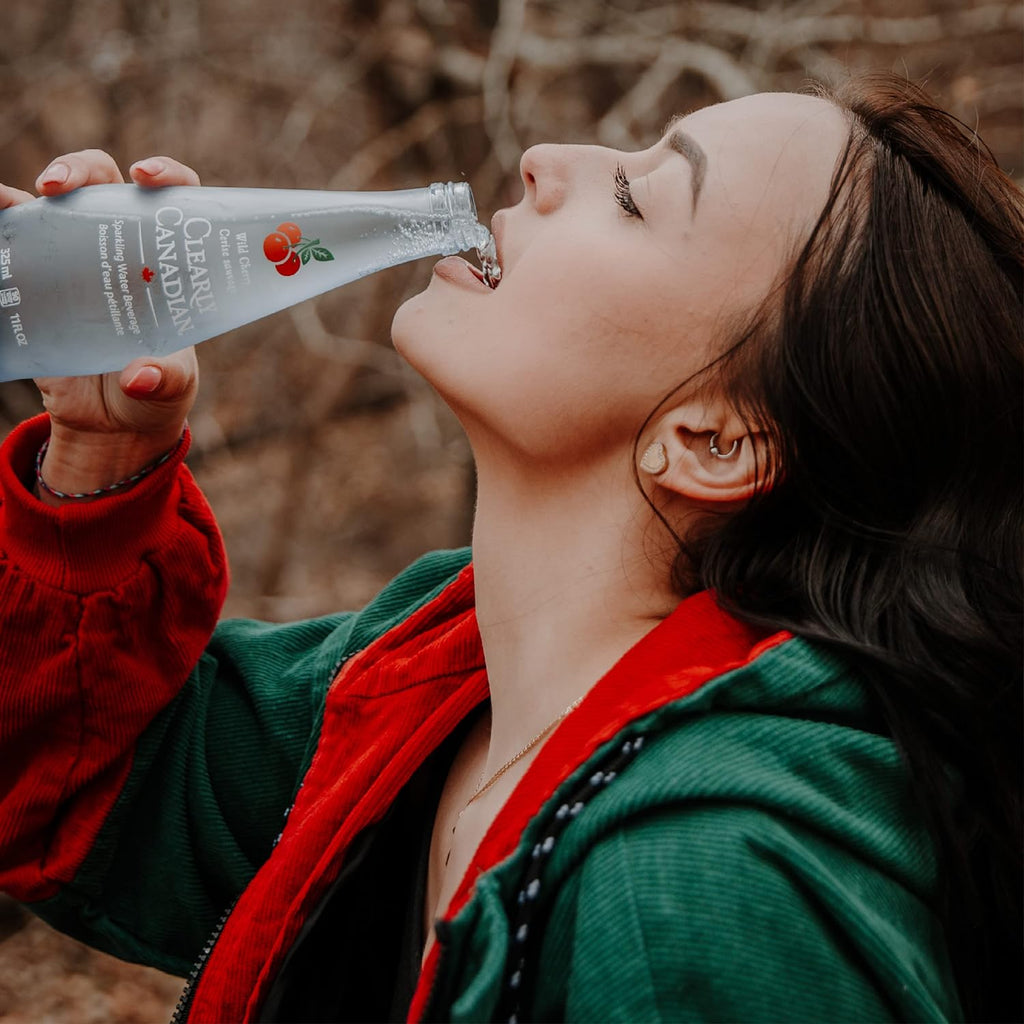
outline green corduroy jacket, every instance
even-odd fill
[[[223,560],[214,523],[178,457],[128,494],[66,513],[38,506],[23,484],[41,431],[37,422],[7,440],[0,462],[0,621],[5,634],[3,713],[8,750],[0,817],[0,884],[60,928],[121,956],[192,976],[178,1015],[192,1021],[295,1019],[301,1010],[330,1008],[331,1019],[384,1019],[392,1009],[417,838],[433,817],[428,775],[442,779],[458,729],[488,695],[467,552],[438,552],[412,565],[361,612],[287,625],[226,620],[213,628],[223,591]],[[707,592],[688,598],[604,676],[548,739],[493,824],[443,918],[408,1011],[411,1019],[619,1021],[939,1021],[961,1017],[941,929],[932,911],[936,859],[900,759],[855,674],[840,659],[789,633],[765,636],[732,619]],[[102,537],[118,548],[97,559]]]

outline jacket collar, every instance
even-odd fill
[[[689,696],[711,681],[756,659],[769,649],[791,639],[789,632],[767,633],[744,624],[722,609],[711,591],[702,591],[683,600],[674,611],[638,642],[594,685],[579,706],[567,716],[544,744],[487,832],[441,920],[451,922],[471,899],[477,877],[513,854],[529,821],[572,773],[632,722],[670,702]],[[410,1020],[418,1020],[424,1012],[437,971],[442,950],[438,942],[428,956],[410,1011]]]

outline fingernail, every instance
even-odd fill
[[[158,388],[162,379],[162,372],[157,366],[148,365],[139,369],[128,382],[127,388],[134,392],[150,393]]]
[[[59,162],[55,162],[46,169],[40,177],[41,184],[62,184],[66,182],[70,175],[70,169],[66,164]]]
[[[137,162],[133,165],[133,169],[150,176],[155,176],[161,173],[165,168],[165,164],[160,160],[155,158],[151,158]]]

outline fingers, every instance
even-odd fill
[[[29,201],[35,198],[33,194],[23,190],[0,184],[0,210],[9,208],[18,204]]]
[[[113,158],[102,150],[89,149],[58,156],[36,179],[36,188],[40,195],[49,196],[60,195],[86,185],[117,183],[123,182],[124,178]],[[198,186],[200,182],[197,172],[183,163],[165,156],[152,156],[134,163],[129,172],[132,180],[139,185],[149,187],[176,185]],[[35,197],[24,191],[0,185],[0,210]]]
[[[150,187],[159,187],[171,185],[199,186],[200,178],[196,171],[181,162],[165,156],[154,156],[135,162],[128,171],[132,179],[137,184]]]
[[[112,157],[105,152],[97,149],[89,149],[73,153],[65,154],[55,159],[39,176],[36,181],[36,188],[41,195],[52,196],[62,194],[85,185],[117,183],[123,182],[124,178]]]
[[[190,348],[163,358],[141,358],[133,361],[121,373],[119,380],[120,388],[127,397],[139,400],[174,403],[188,396],[196,386],[197,366],[194,350]]]

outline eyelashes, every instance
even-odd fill
[[[643,216],[632,197],[631,185],[621,164],[616,167],[614,178],[614,196],[616,201],[628,215],[643,220]]]

